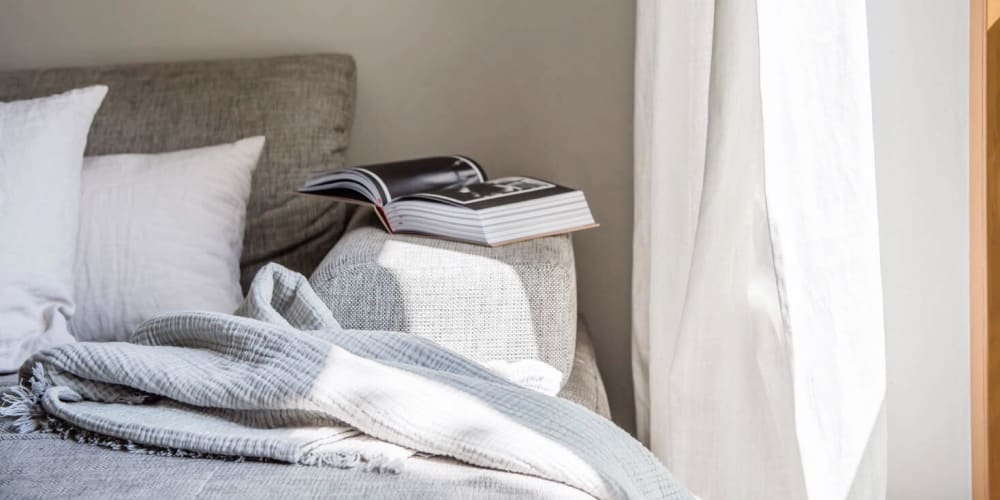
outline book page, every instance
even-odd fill
[[[422,199],[462,206],[475,209],[496,206],[559,194],[573,190],[549,182],[527,177],[507,177],[463,186],[442,189],[414,194],[406,197],[408,199]]]
[[[386,203],[402,196],[454,187],[459,187],[486,180],[483,170],[477,163],[463,156],[453,155],[412,160],[357,167],[353,169],[369,174],[378,184]]]

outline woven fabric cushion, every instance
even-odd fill
[[[569,236],[550,237],[493,248],[414,236],[392,235],[375,225],[368,210],[359,210],[346,233],[318,267],[310,280],[313,287],[332,310],[335,318],[346,328],[401,331],[423,336],[478,361],[536,359],[549,364],[561,372],[564,382],[570,372],[574,356],[577,311],[574,258]]]
[[[558,396],[575,402],[610,420],[611,416],[609,403],[602,376],[597,365],[596,355],[589,330],[582,316],[577,322],[575,355],[570,376],[561,390]]]
[[[356,65],[349,55],[309,55],[245,60],[169,63],[0,72],[0,101],[34,98],[96,83],[107,85],[110,90],[91,127],[86,152],[88,156],[127,153],[158,153],[229,143],[250,136],[266,136],[266,145],[253,177],[241,263],[244,288],[262,264],[273,260],[293,270],[309,274],[342,233],[345,221],[345,210],[324,198],[297,195],[293,192],[313,170],[342,167],[353,116]]]

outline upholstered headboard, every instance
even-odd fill
[[[107,84],[109,91],[90,131],[86,154],[153,153],[231,142],[248,136],[265,135],[266,145],[254,176],[242,257],[242,281],[245,289],[258,267],[272,260],[303,273],[310,273],[340,236],[345,225],[345,209],[321,198],[295,195],[293,191],[314,170],[342,167],[354,111],[355,64],[351,56],[326,54],[238,60],[146,64],[0,72],[0,101],[40,97],[91,84]]]

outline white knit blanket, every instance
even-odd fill
[[[520,387],[469,360],[422,339],[399,333],[344,330],[302,276],[272,264],[260,270],[244,304],[234,315],[177,312],[145,322],[128,343],[76,343],[38,352],[21,369],[22,387],[7,390],[1,410],[21,431],[69,429],[119,443],[126,448],[160,448],[186,454],[261,458],[300,464],[322,464],[390,471],[402,466],[413,452],[452,457],[468,464],[525,474],[565,483],[600,498],[691,498],[651,453],[611,422],[571,402]]]

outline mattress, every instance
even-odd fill
[[[51,434],[15,434],[0,430],[0,498],[214,498],[227,497],[250,498],[555,498],[589,498],[583,492],[562,484],[524,475],[468,466],[446,458],[416,457],[409,460],[400,474],[385,474],[355,470],[256,462],[238,462],[148,455],[111,450],[61,439]],[[606,417],[609,415],[607,398],[588,333],[581,322],[578,332],[574,365],[567,383],[559,395]]]

